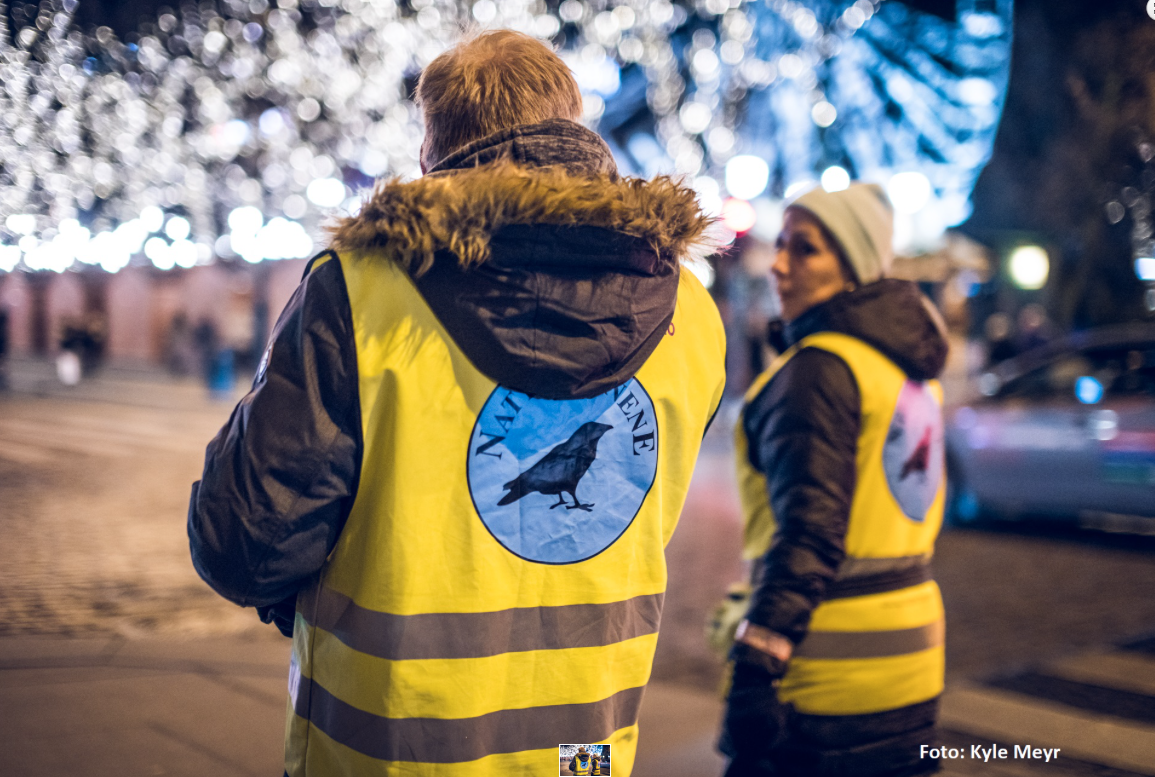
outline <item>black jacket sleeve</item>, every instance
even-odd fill
[[[191,556],[197,572],[215,591],[239,605],[264,607],[292,599],[304,581],[320,569],[341,531],[355,495],[362,454],[357,365],[349,301],[339,261],[335,257],[307,274],[280,316],[251,391],[240,402],[225,425],[207,447],[203,478],[193,485],[188,517]]]
[[[845,540],[856,479],[856,454],[860,423],[860,395],[853,373],[841,358],[824,350],[805,348],[794,356],[747,407],[743,416],[752,465],[766,476],[770,503],[778,526],[769,550],[763,559],[747,618],[798,643],[805,636],[813,609],[819,604],[845,556]]]

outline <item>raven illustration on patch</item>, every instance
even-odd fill
[[[576,487],[596,458],[598,441],[613,426],[592,421],[585,423],[575,431],[568,440],[556,446],[540,460],[516,478],[501,486],[508,491],[497,504],[502,505],[509,504],[532,492],[558,496],[559,501],[551,505],[550,510],[563,505],[568,509],[579,509],[589,512],[594,507],[593,503],[582,504],[576,494]],[[567,492],[575,503],[567,504],[564,496]]]
[[[927,426],[921,439],[914,451],[908,459],[904,462],[898,479],[903,481],[914,472],[926,472],[929,464],[931,437],[931,427]]]
[[[525,560],[551,564],[577,563],[603,552],[625,533],[639,513],[656,478],[659,446],[659,421],[654,403],[637,377],[609,391],[590,398],[551,400],[497,386],[482,406],[467,443],[467,482],[473,506],[483,525],[503,548]]]

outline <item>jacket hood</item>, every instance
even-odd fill
[[[340,221],[332,228],[332,248],[396,263],[408,272],[442,324],[478,369],[503,386],[547,399],[595,396],[629,379],[656,347],[674,314],[681,261],[711,252],[704,234],[712,220],[700,212],[694,191],[666,176],[649,181],[619,177],[608,147],[596,134],[571,121],[553,120],[504,130],[455,151],[424,177],[407,183],[396,179],[380,183],[357,215]]]
[[[876,348],[896,364],[912,379],[921,381],[939,377],[945,366],[948,350],[944,324],[937,310],[912,282],[894,279],[884,279],[837,295],[825,303],[816,306],[785,327],[785,339],[790,345],[818,332],[831,331],[853,336]]]

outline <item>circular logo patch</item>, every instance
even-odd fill
[[[906,516],[918,522],[923,521],[936,495],[943,477],[944,445],[941,407],[923,383],[907,381],[900,393],[883,450],[883,464],[889,488]]]
[[[522,558],[540,563],[562,564],[578,562],[599,554],[615,542],[633,521],[655,478],[659,437],[653,403],[639,381],[633,379],[619,387],[590,399],[550,400],[535,398],[500,386],[493,391],[480,412],[471,436],[467,467],[470,492],[478,514],[489,531],[506,549]]]

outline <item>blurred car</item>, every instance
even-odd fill
[[[1070,521],[1089,528],[1155,535],[1155,324],[1138,323],[1078,332],[1002,363],[979,378],[980,398],[951,412],[946,429],[948,480],[947,519],[957,525],[987,519],[1041,518]]]

